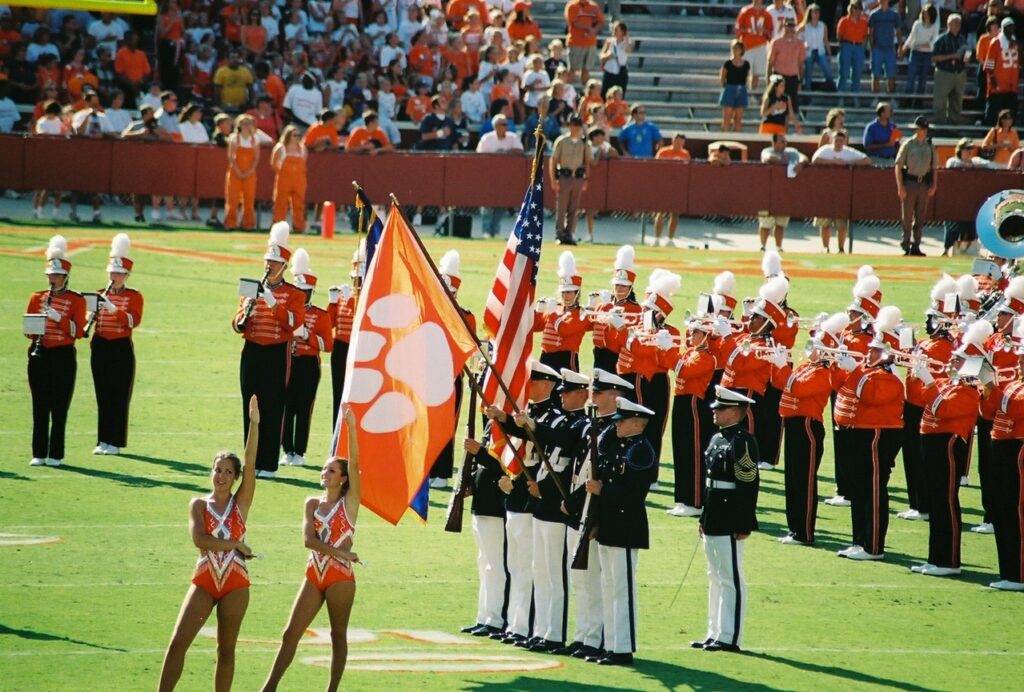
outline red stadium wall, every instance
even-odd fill
[[[682,163],[667,161],[620,159],[602,162],[591,175],[583,201],[583,208],[622,211],[670,211],[685,215],[753,216],[760,211],[795,217],[827,216],[860,220],[894,220],[900,215],[892,168],[806,167],[796,178],[788,179],[784,167],[749,163],[715,166],[702,162]],[[0,188],[193,196],[206,199],[223,197],[226,151],[217,147],[162,143],[0,136]],[[404,204],[468,207],[519,206],[528,174],[529,158],[502,155],[401,153],[372,156],[314,152],[308,162],[308,200],[347,203],[352,197],[351,180],[359,181],[372,200],[384,202],[391,192]],[[932,220],[972,220],[980,204],[994,192],[1023,185],[1019,173],[984,170],[944,170],[939,173],[936,199],[929,207]],[[269,148],[264,148],[260,160],[258,196],[265,201],[272,197],[273,173],[269,165]],[[547,205],[554,205],[555,194],[547,194]]]

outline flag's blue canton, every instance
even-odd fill
[[[544,206],[543,201],[543,186],[538,176],[529,189],[519,213],[514,230],[514,234],[518,240],[516,248],[517,253],[525,255],[532,261],[531,272],[531,284],[536,285],[536,275],[538,270],[543,233]]]

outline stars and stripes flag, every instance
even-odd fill
[[[488,370],[483,389],[483,400],[507,412],[513,411],[513,402],[499,385],[498,376],[505,382],[517,408],[525,408],[530,374],[527,367],[533,344],[533,304],[542,244],[544,211],[543,196],[543,169],[540,163],[543,143],[538,141],[538,153],[534,159],[531,180],[487,299],[484,315],[484,326],[492,341],[494,370]],[[522,470],[508,447],[509,442],[495,425],[492,431],[491,452],[501,460],[510,473],[517,474]]]

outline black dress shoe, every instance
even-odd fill
[[[544,653],[552,653],[565,647],[564,642],[554,642],[542,639],[536,643],[526,648],[531,652]]]
[[[522,637],[517,641],[513,643],[516,647],[529,649],[536,644],[545,641],[541,638],[537,637],[525,638],[527,637]]]
[[[584,645],[570,656],[581,659],[587,659],[592,657],[599,658],[603,657],[606,654],[601,650],[595,647]]]
[[[525,639],[522,635],[506,632],[504,637],[498,638],[498,641],[503,644],[514,645],[521,641]]]
[[[495,632],[489,635],[489,639],[500,640],[512,635],[508,631],[501,629],[497,629]]]
[[[716,640],[704,646],[702,650],[710,652],[719,652],[717,651],[725,652],[738,653],[742,651],[737,645],[724,643]]]
[[[920,248],[915,246],[911,248],[909,252],[910,256],[922,257],[926,256],[926,253],[923,253]]]
[[[567,646],[551,652],[557,655],[574,656],[576,652],[581,651],[584,647],[583,642],[575,641]]]
[[[485,626],[481,624],[473,624],[473,625],[462,627],[460,630],[461,633],[473,633],[480,628]]]
[[[690,643],[690,647],[696,649],[703,649],[714,642],[714,639],[710,637],[702,641],[694,641]]]
[[[631,666],[634,664],[633,655],[630,653],[610,653],[596,662],[600,665]]]
[[[474,636],[481,637],[489,637],[496,633],[501,633],[502,629],[489,625],[481,625],[470,633]]]

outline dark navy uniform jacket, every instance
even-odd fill
[[[704,510],[701,517],[701,523],[705,535],[716,536],[750,533],[758,529],[756,509],[759,486],[757,441],[746,428],[739,424],[721,430],[712,437],[705,454],[705,463],[707,470],[707,483],[703,492]]]

